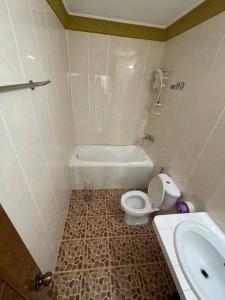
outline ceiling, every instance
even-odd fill
[[[69,14],[75,15],[122,22],[165,28],[184,15],[205,0],[63,0],[65,6]]]

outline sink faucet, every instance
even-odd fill
[[[143,141],[149,141],[154,142],[154,140],[153,136],[152,136],[149,134],[144,134],[143,139]]]

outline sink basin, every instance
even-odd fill
[[[210,300],[212,299],[221,300],[225,300],[225,236],[219,235],[200,224],[187,221],[181,223],[176,227],[175,234],[175,248],[179,263],[184,274],[193,291],[196,295],[198,299]]]

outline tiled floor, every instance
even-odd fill
[[[95,299],[100,300],[111,299],[116,300],[149,299],[171,299],[170,297],[175,290],[174,285],[152,227],[151,221],[148,225],[142,226],[127,226],[123,218],[123,213],[120,207],[120,199],[125,190],[97,190],[93,192],[91,203],[84,203],[84,191],[74,191],[71,199],[70,206],[64,232],[57,263],[55,275],[55,290],[58,294],[58,300],[88,300]]]

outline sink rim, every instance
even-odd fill
[[[184,255],[178,250],[179,246],[179,242],[180,244],[182,243],[183,235],[184,232],[191,231],[199,235],[203,238],[214,247],[221,256],[225,258],[225,234],[224,237],[223,237],[210,229],[207,227],[197,222],[189,221],[183,221],[176,226],[174,234],[174,244],[175,250],[179,264],[184,275],[186,280],[189,284],[198,299],[202,299],[202,295],[198,287],[188,274],[190,272],[186,271],[186,270],[184,262],[183,263],[182,258],[184,258]]]

